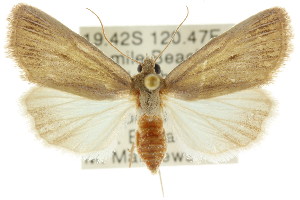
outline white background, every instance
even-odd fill
[[[267,134],[259,144],[239,155],[240,160],[238,164],[169,167],[161,167],[165,191],[166,199],[235,199],[300,199],[300,160],[299,99],[300,74],[299,49],[300,19],[297,1],[264,1],[260,0],[242,1],[208,1],[194,0],[178,2],[174,0],[166,1],[161,0],[137,1],[121,0],[123,1],[103,0],[92,1],[85,0],[79,2],[73,1],[37,1],[22,1],[34,6],[51,15],[76,32],[78,32],[80,26],[94,26],[99,25],[94,15],[87,11],[86,7],[90,8],[100,15],[105,25],[174,25],[179,23],[186,14],[186,4],[190,9],[190,15],[185,24],[237,23],[262,10],[275,6],[281,6],[286,8],[291,17],[294,31],[294,51],[271,86],[267,87],[278,103],[276,112],[267,129]],[[20,71],[11,60],[5,57],[4,49],[6,37],[7,25],[6,19],[13,5],[20,1],[2,1],[0,8],[0,41],[1,65],[0,70],[1,104],[0,113],[1,117],[0,136],[0,199],[86,199],[162,199],[158,176],[153,176],[146,168],[118,169],[81,170],[80,157],[51,148],[47,147],[35,137],[29,127],[28,122],[22,114],[18,100],[21,95],[29,88],[29,84],[19,79]]]

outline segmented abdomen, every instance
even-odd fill
[[[144,161],[148,168],[152,173],[156,173],[165,155],[166,151],[166,140],[165,133],[163,127],[163,121],[161,117],[157,116],[152,116],[142,115],[138,120],[138,130],[136,134],[136,140],[137,150],[142,160]]]

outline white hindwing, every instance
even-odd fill
[[[101,100],[103,101],[92,100],[79,96],[57,90],[44,87],[37,87],[30,91],[24,99],[27,110],[34,120],[34,125],[40,136],[50,144],[56,145],[80,153],[89,153],[104,150],[113,143],[116,143],[118,132],[123,131],[121,126],[124,125],[125,118],[132,112],[135,107],[134,102],[129,99],[123,98],[115,100]]]
[[[173,132],[177,143],[187,152],[184,152],[195,160],[199,160],[203,159],[214,162],[225,161],[233,157],[236,150],[245,147],[249,144],[257,139],[261,134],[263,127],[263,123],[270,114],[272,103],[266,94],[261,89],[250,89],[214,98],[192,101],[186,101],[166,96],[164,103],[164,111],[166,115],[166,131]]]

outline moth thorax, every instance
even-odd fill
[[[149,90],[153,90],[157,89],[160,85],[160,77],[159,79],[158,75],[152,74],[150,74],[146,76],[144,80],[144,84],[147,89]]]

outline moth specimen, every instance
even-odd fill
[[[21,3],[14,7],[9,18],[10,23],[8,48],[12,57],[24,72],[24,77],[29,81],[38,85],[24,97],[24,103],[28,112],[33,118],[36,132],[48,143],[83,154],[103,151],[114,148],[118,135],[124,133],[123,125],[129,113],[136,112],[137,124],[135,149],[152,174],[157,172],[167,150],[165,131],[172,132],[185,153],[195,160],[204,159],[215,162],[224,161],[234,156],[236,152],[254,142],[262,135],[263,125],[270,114],[273,104],[267,94],[259,87],[270,82],[278,69],[288,55],[290,47],[289,43],[290,37],[289,17],[284,9],[275,7],[261,12],[245,20],[210,42],[174,69],[164,79],[160,74],[160,67],[155,62],[155,58],[147,57],[138,67],[138,74],[132,77],[121,67],[82,37],[72,31],[50,16],[36,8]]]

